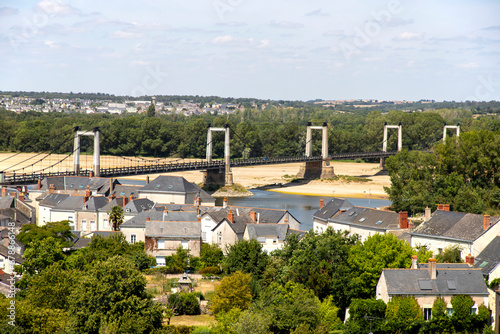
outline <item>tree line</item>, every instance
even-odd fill
[[[141,114],[116,115],[102,114],[85,115],[79,114],[25,112],[18,114],[0,109],[0,150],[4,151],[73,153],[72,130],[76,126],[89,131],[98,126],[101,131],[101,153],[119,156],[140,156],[194,158],[205,157],[207,128],[209,124],[219,127],[229,124],[231,129],[231,158],[273,156],[295,156],[304,154],[307,121],[319,126],[326,121],[329,125],[329,154],[339,153],[381,151],[384,124],[403,124],[403,147],[409,150],[428,150],[442,138],[443,125],[461,123],[462,132],[483,129],[494,131],[500,130],[500,121],[490,116],[473,119],[470,111],[458,109],[442,109],[428,112],[410,113],[392,111],[387,113],[373,112],[340,113],[320,107],[297,107],[299,108],[248,109],[228,115],[214,115],[206,114],[187,117],[179,114],[161,115],[157,113],[152,117]],[[214,157],[223,157],[224,151],[223,133],[214,133],[213,140]],[[321,133],[313,132],[313,153],[319,155],[321,151]],[[389,131],[388,150],[397,150],[397,132]],[[91,139],[82,137],[81,142],[82,153],[93,151]]]

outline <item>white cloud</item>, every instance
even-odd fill
[[[111,38],[120,39],[133,39],[142,38],[143,36],[142,34],[130,32],[122,31],[116,31],[110,35]]]
[[[218,36],[213,39],[213,43],[218,44],[224,44],[229,42],[233,42],[235,39],[233,37],[229,35],[224,35],[226,36]]]
[[[260,48],[264,48],[270,45],[270,44],[269,40],[265,39],[263,40],[261,40],[259,45],[257,46]]]
[[[321,8],[310,12],[305,15],[307,16],[328,16],[331,14],[323,12],[323,11]]]
[[[418,40],[422,39],[422,34],[418,33],[408,32],[405,32],[401,33],[396,37],[393,39],[398,40]]]
[[[73,7],[68,4],[58,0],[42,0],[36,5],[36,9],[44,12],[49,15],[54,16],[63,16],[80,13],[79,11]]]
[[[147,61],[141,60],[135,60],[130,62],[130,65],[137,66],[146,66],[151,64],[152,63]]]

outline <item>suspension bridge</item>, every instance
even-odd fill
[[[5,166],[9,159],[17,161],[0,172],[0,185],[23,185],[34,184],[47,177],[62,176],[117,177],[198,170],[204,171],[204,184],[215,184],[233,185],[231,167],[239,167],[261,165],[295,163],[304,163],[297,177],[306,179],[331,177],[335,176],[330,161],[335,160],[358,159],[380,159],[382,168],[386,158],[394,155],[402,149],[402,125],[384,125],[384,131],[383,150],[379,152],[359,152],[328,155],[328,128],[326,123],[320,126],[315,126],[307,124],[305,155],[301,156],[271,157],[266,157],[242,159],[230,159],[230,127],[216,128],[209,126],[207,134],[206,159],[192,161],[178,161],[184,159],[158,158],[128,157],[118,156],[106,157],[101,165],[100,146],[100,129],[97,127],[91,130],[82,131],[76,126],[70,137],[48,153],[39,153],[24,159],[22,153],[13,154],[1,160],[0,163]],[[224,160],[212,160],[212,132],[224,132]],[[84,162],[81,157],[81,136],[92,136],[94,140],[94,149],[91,167],[89,169],[88,155],[84,156]],[[398,151],[387,151],[387,130],[393,128],[398,130]],[[313,155],[312,142],[312,130],[321,130],[322,136],[321,155]],[[74,139],[74,151],[68,154],[55,154],[57,150],[71,139]],[[443,141],[446,137],[446,129],[455,128],[458,137],[459,131],[459,126],[445,126],[443,133]]]

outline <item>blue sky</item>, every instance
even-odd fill
[[[276,0],[147,0],[143,1],[91,0],[64,1],[60,0],[27,1],[1,0],[0,8],[0,90],[98,92],[122,95],[208,95],[296,100],[324,99],[441,100],[500,100],[500,2],[496,0],[463,1],[459,0],[423,1],[393,0],[388,1]]]

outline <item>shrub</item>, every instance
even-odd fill
[[[217,275],[221,273],[221,271],[219,267],[211,266],[213,267],[206,267],[200,270],[199,269],[199,274],[201,274],[205,276],[210,276]]]
[[[174,310],[177,315],[197,315],[201,314],[199,302],[195,293],[174,293],[169,295],[168,300],[168,307]]]

